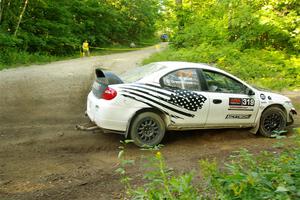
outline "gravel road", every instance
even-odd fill
[[[118,166],[117,158],[119,142],[123,137],[116,134],[106,134],[99,132],[89,133],[75,130],[75,125],[84,123],[88,121],[84,116],[86,97],[90,89],[94,76],[94,67],[101,67],[112,70],[117,74],[123,74],[126,70],[138,66],[142,60],[158,50],[154,47],[139,51],[61,61],[43,65],[37,65],[0,71],[0,199],[91,199],[118,199],[122,197],[123,188],[115,171]],[[253,135],[245,130],[211,130],[180,132],[169,132],[163,143],[167,145],[161,150],[169,165],[179,171],[183,171],[198,168],[197,160],[204,158],[215,158],[222,163],[232,151],[242,148],[247,148],[254,152],[258,152],[262,150],[270,150],[277,141]],[[127,152],[129,157],[138,160],[144,153],[133,145],[129,145]],[[130,173],[139,180],[142,165],[138,164],[130,169]],[[294,92],[288,92],[295,104],[300,105],[300,95]],[[299,126],[300,121],[298,117],[295,126]]]

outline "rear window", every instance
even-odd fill
[[[122,80],[126,83],[130,83],[135,82],[143,78],[148,75],[150,75],[155,72],[160,70],[166,68],[166,67],[157,63],[152,63],[139,67],[135,68],[126,72],[120,76]]]

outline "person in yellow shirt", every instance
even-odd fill
[[[90,55],[89,46],[89,42],[88,44],[87,40],[85,40],[82,45],[83,55],[83,56],[87,56],[85,55],[89,56]]]

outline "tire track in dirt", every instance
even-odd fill
[[[118,179],[113,171],[117,161],[116,156],[121,136],[100,133],[90,134],[74,130],[76,124],[88,122],[84,115],[86,103],[86,98],[94,78],[94,67],[101,67],[112,70],[118,74],[122,73],[131,68],[135,67],[145,58],[157,51],[154,46],[140,51],[62,61],[48,64],[6,70],[0,71],[0,193],[0,199],[81,199],[85,196],[89,198],[84,199],[109,199],[114,196],[113,191],[119,191],[120,187]],[[93,194],[91,187],[95,190]],[[116,185],[110,188],[111,184]]]

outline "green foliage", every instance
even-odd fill
[[[15,52],[30,56],[35,55],[55,56],[53,57],[69,56],[79,52],[82,42],[87,39],[92,47],[100,47],[118,44],[123,45],[129,45],[132,41],[137,43],[154,37],[156,19],[158,18],[159,0],[75,0],[71,1],[65,0],[30,0],[21,21],[20,28],[15,37],[14,33],[25,1],[2,0],[0,3],[0,54],[5,54],[0,61],[0,65],[9,65],[17,63],[23,63],[25,64],[32,59],[24,57],[25,61],[19,60],[14,60]]]
[[[131,188],[130,180],[131,181],[132,179],[127,174],[126,168],[131,166],[135,164],[135,161],[126,157],[125,151],[127,144],[134,142],[131,140],[126,140],[124,141],[119,141],[121,142],[121,146],[119,146],[118,160],[119,159],[120,161],[119,166],[120,167],[116,169],[115,172],[121,175],[121,183],[125,186],[125,190],[127,194],[127,196],[132,189]]]
[[[299,22],[300,9],[300,5],[299,1],[292,0],[280,1],[282,0],[275,1],[253,0],[255,1],[241,0],[227,0],[223,1],[213,0],[208,1],[198,0],[189,1],[185,0],[185,6],[179,10],[174,9],[174,12],[180,12],[176,15],[181,17],[183,24],[182,29],[177,31],[174,35],[174,46],[178,48],[198,46],[204,42],[211,44],[223,44],[227,42],[234,43],[241,50],[254,47],[259,48],[271,47],[279,50],[288,49],[295,51],[299,51],[300,21]],[[172,28],[176,30],[177,27]]]
[[[172,169],[167,168],[165,161],[161,153],[158,151],[153,157],[148,159],[146,166],[147,173],[144,175],[144,179],[146,182],[143,187],[139,187],[131,191],[132,199],[197,199],[197,193],[196,189],[192,185],[193,173],[187,173],[180,175],[175,175]]]
[[[181,9],[176,9],[168,0],[165,5],[174,12],[176,17],[171,18],[168,28],[173,30],[171,39],[172,44],[170,49],[152,57],[144,62],[167,60],[176,60],[209,63],[215,66],[230,72],[242,79],[247,81],[251,84],[280,90],[286,88],[291,89],[300,88],[300,59],[299,55],[300,39],[300,1],[292,0],[281,1],[281,0],[272,1],[258,0],[251,1],[247,0],[226,0],[222,1],[214,0],[207,1],[201,0],[184,0]],[[165,12],[165,16],[169,16],[169,12]]]
[[[134,179],[129,177],[126,173],[126,167],[132,164],[132,160],[127,160],[122,157],[124,153],[123,149],[120,151],[121,157],[119,157],[120,161],[122,167],[117,169],[117,172],[122,175],[121,182],[125,185],[126,195],[132,199],[191,199],[199,199],[197,191],[192,184],[194,173],[191,172],[176,176],[173,169],[167,168],[165,161],[160,151],[158,151],[159,147],[157,148],[145,149],[152,152],[157,151],[152,157],[148,157],[146,161],[145,168],[147,171],[143,178],[146,182],[143,187],[139,187],[135,188],[131,186],[130,181]]]
[[[244,149],[240,151],[235,155],[231,156],[231,160],[226,165],[225,170],[222,171],[217,168],[215,163],[210,163],[206,161],[201,161],[200,164],[207,182],[207,186],[213,196],[217,199],[296,199],[300,198],[299,188],[300,190],[300,172],[299,168],[300,160],[300,148],[298,147],[287,150],[278,155],[273,153],[265,152],[255,156]]]
[[[169,49],[163,52],[154,55],[144,61],[144,64],[151,62],[168,60],[172,61],[176,60],[181,61],[186,61],[204,63],[208,63],[222,69],[235,75],[241,79],[246,81],[251,84],[261,87],[265,87],[278,90],[285,89],[293,89],[300,88],[300,56],[290,55],[282,51],[263,49],[247,49],[243,51],[239,51],[233,44],[224,45],[214,45],[203,43],[201,45],[191,48]]]
[[[300,137],[299,133],[295,131],[299,136],[295,135],[295,145],[285,148],[283,143],[278,146],[273,148],[285,149],[279,153],[271,152],[263,152],[257,155],[253,155],[246,149],[242,149],[234,153],[224,165],[222,168],[219,168],[216,161],[200,160],[201,177],[198,184],[195,178],[195,172],[176,173],[171,169],[166,166],[166,161],[159,150],[147,160],[146,165],[143,185],[137,187],[127,186],[127,197],[131,199],[219,199],[223,200],[240,199],[273,199],[284,200],[288,199],[295,200],[300,198]]]
[[[64,58],[64,57],[49,56],[49,55],[37,53],[30,53],[22,51],[17,51],[16,49],[12,48],[8,48],[3,50],[2,50],[0,54],[0,59],[2,62],[3,63],[0,62],[0,70],[7,68],[7,65],[14,66],[18,64],[23,64],[27,65],[33,63],[37,64],[42,63],[44,63],[58,60]]]

